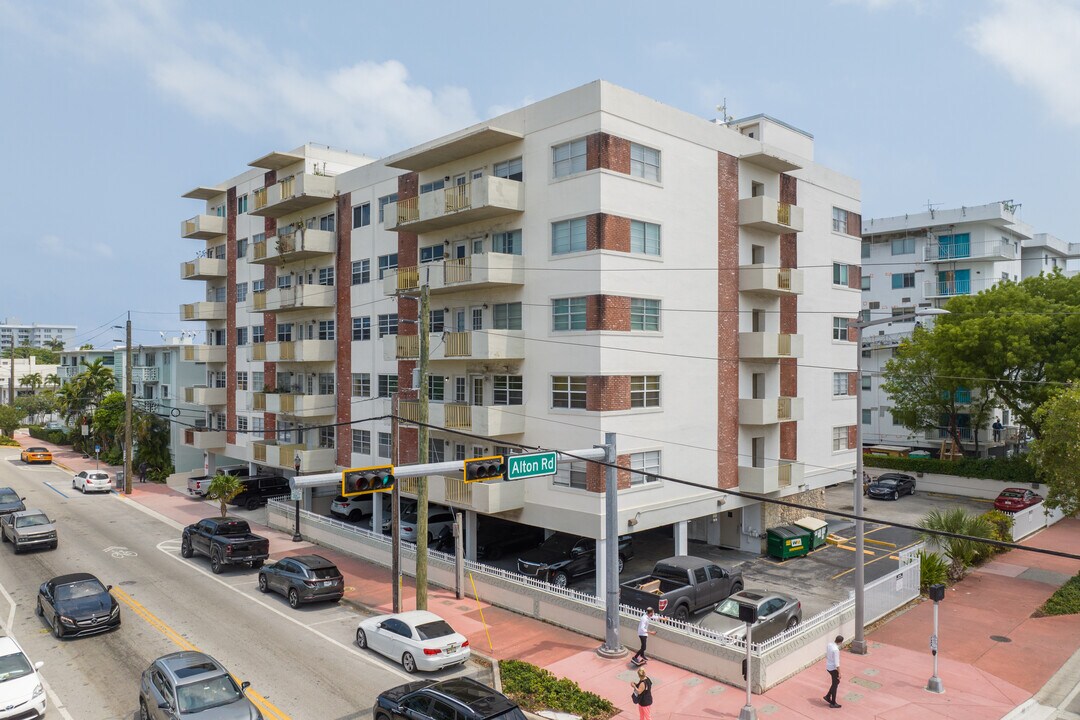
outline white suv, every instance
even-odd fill
[[[44,664],[40,661],[32,665],[21,648],[12,637],[0,637],[0,718],[40,718],[45,716],[47,703],[42,680],[37,671]]]
[[[389,517],[390,505],[390,492],[379,493],[349,497],[341,495],[336,496],[330,505],[330,512],[332,516],[352,522],[358,522],[373,514],[373,496],[377,494],[383,496],[383,502],[384,517]]]

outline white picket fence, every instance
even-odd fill
[[[1058,522],[1063,516],[1060,510],[1049,510],[1041,503],[1014,513],[1005,513],[1013,517],[1012,535],[1015,542],[1035,532]]]

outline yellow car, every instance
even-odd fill
[[[23,463],[52,463],[52,454],[47,448],[41,447],[28,447],[21,452],[21,459]]]

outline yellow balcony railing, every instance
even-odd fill
[[[291,414],[296,412],[296,395],[288,394],[279,394],[280,412]]]
[[[444,353],[445,357],[467,357],[471,356],[471,338],[472,334],[469,332],[449,332],[444,335],[445,350]]]
[[[263,392],[254,392],[252,396],[252,410],[257,411],[265,411],[266,407],[266,394]]]
[[[260,188],[253,191],[253,210],[258,210],[264,208],[267,204],[267,193],[266,188]]]
[[[792,338],[790,334],[780,334],[777,339],[778,355],[785,356],[791,355],[791,350]]]
[[[396,480],[400,492],[417,495],[418,487],[418,478],[401,478]]]
[[[292,342],[281,342],[279,345],[280,361],[292,361],[296,359],[296,341]]]
[[[779,397],[777,400],[777,416],[780,421],[790,420],[792,416],[792,398],[788,397]]]
[[[401,401],[398,405],[398,413],[401,420],[406,421],[416,422],[420,420],[419,403],[416,401]]]
[[[444,406],[445,418],[445,427],[449,429],[467,429],[471,428],[471,406],[467,404],[447,404]]]
[[[449,284],[464,282],[468,282],[471,278],[471,257],[464,258],[455,258],[444,261],[445,284]]]
[[[460,184],[445,188],[444,194],[445,198],[445,213],[451,213],[470,208],[471,206],[471,183]]]
[[[414,197],[398,201],[397,206],[397,224],[400,225],[419,220],[419,197]]]
[[[252,245],[253,254],[252,259],[253,261],[264,260],[267,255],[267,245],[265,241],[261,242],[257,242]]]
[[[267,456],[267,445],[262,443],[256,443],[252,445],[252,457],[255,462],[266,462]]]
[[[777,205],[777,223],[785,225],[791,225],[791,205],[788,203],[779,202]]]
[[[419,335],[408,336],[398,335],[396,338],[396,359],[407,359],[419,357]]]
[[[252,292],[253,309],[258,310],[264,310],[266,306],[266,292],[264,291]]]
[[[777,284],[779,290],[791,291],[791,270],[786,268],[778,270],[778,279]]]
[[[777,469],[778,485],[781,487],[789,487],[792,482],[792,463],[781,461]]]
[[[266,361],[266,348],[265,343],[254,343],[251,347],[251,361]]]
[[[280,189],[280,197],[282,200],[293,197],[295,190],[295,176],[291,176],[278,182]]]
[[[447,503],[454,507],[472,504],[472,483],[465,483],[462,479],[456,478],[444,478],[445,482],[445,498]]]
[[[399,268],[397,272],[397,290],[401,291],[415,289],[418,287],[418,277],[419,275],[417,267],[409,267],[405,268]]]
[[[183,320],[190,320],[194,319],[195,315],[195,306],[192,304],[185,304],[181,306]]]

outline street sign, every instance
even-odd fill
[[[101,447],[100,445],[95,445],[95,453],[100,453]]]
[[[553,451],[539,453],[515,455],[507,455],[507,480],[516,480],[553,475],[557,474],[557,453]]]
[[[938,638],[936,634],[930,636],[930,647],[931,651],[936,652],[938,649]]]
[[[301,501],[303,498],[302,494],[303,490],[300,488],[291,488],[291,501]]]

